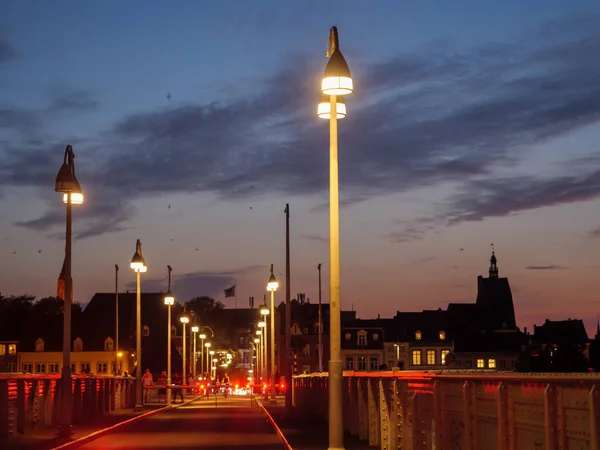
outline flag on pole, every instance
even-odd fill
[[[236,297],[236,295],[235,291],[236,285],[231,286],[231,287],[224,290],[225,298]]]

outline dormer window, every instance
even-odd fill
[[[43,352],[44,350],[44,340],[40,338],[38,338],[35,343],[35,348],[36,352]]]
[[[73,348],[75,349],[72,351],[76,352],[80,352],[83,351],[83,343],[81,339],[79,337],[74,340]]]
[[[421,331],[417,330],[415,333],[415,340],[420,340],[422,339],[422,335]]]
[[[150,334],[150,329],[146,324],[145,326],[144,324],[143,329],[142,335],[145,336],[149,336]]]
[[[302,333],[300,328],[298,324],[296,323],[294,323],[291,330],[291,334],[294,335],[301,335]]]
[[[446,332],[443,330],[442,329],[439,333],[439,339],[441,340],[445,340],[446,338]]]
[[[171,336],[176,336],[177,334],[177,328],[175,326],[171,326]]]
[[[107,337],[104,342],[104,350],[107,351],[114,351],[114,342],[112,338],[111,337]]]
[[[367,344],[367,332],[364,330],[360,330],[357,334],[357,345],[360,346],[366,346]]]

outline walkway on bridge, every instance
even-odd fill
[[[264,412],[248,397],[232,397],[225,399],[223,397],[197,400],[179,407],[167,409],[159,413],[120,427],[108,434],[79,447],[86,450],[97,449],[149,449],[156,450],[177,449],[182,450],[186,449],[253,450],[281,450],[285,448],[271,425],[266,419]]]

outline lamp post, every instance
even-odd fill
[[[256,335],[259,336],[259,345],[257,361],[258,365],[258,381],[260,382],[262,378],[263,374],[263,332],[259,329],[260,330],[256,330]],[[261,323],[264,324],[264,322],[259,322],[259,327]]]
[[[118,351],[119,347],[119,307],[118,284],[118,276],[119,266],[115,264],[115,369],[113,375],[121,374],[120,373],[118,354],[120,352]]]
[[[183,326],[182,338],[183,346],[182,352],[183,356],[183,366],[182,377],[184,381],[183,380],[184,384],[187,377],[186,374],[186,324],[189,323],[189,317],[186,315],[182,315],[184,316],[181,316],[180,320]]]
[[[72,302],[71,253],[72,229],[72,204],[83,204],[83,195],[75,174],[74,155],[71,145],[66,145],[63,162],[57,174],[54,191],[63,193],[63,201],[66,205],[66,222],[65,269],[65,279],[63,337],[63,365],[61,375],[62,388],[61,393],[61,410],[59,432],[60,436],[67,437],[71,435],[72,393],[72,379],[70,358],[71,344],[71,314]]]
[[[141,241],[137,238],[136,246],[136,250],[130,264],[130,268],[136,273],[136,356],[137,360],[136,379],[136,394],[135,409],[143,409],[142,396],[143,391],[142,382],[142,359],[141,336],[141,273],[147,272],[147,267],[144,259],[142,255],[142,248]]]
[[[260,344],[260,338],[254,338],[254,342],[253,351],[254,349],[253,361],[253,363],[255,358],[257,360],[256,361],[253,365],[254,372],[253,373],[254,377],[253,375],[255,385],[259,384],[259,364],[260,358],[259,360]]]
[[[267,284],[267,289],[271,294],[271,303],[270,307],[271,311],[270,331],[271,347],[271,377],[270,375],[271,383],[271,402],[276,403],[275,370],[275,323],[274,300],[274,296],[275,292],[279,286],[279,284],[274,275],[273,270],[273,264],[271,264],[271,271],[268,283]]]
[[[211,343],[209,342],[203,345],[206,347],[206,366],[207,372],[209,369],[209,355],[210,353],[209,348],[211,347]],[[210,374],[209,372],[209,376],[210,378]]]
[[[164,298],[164,302],[168,309],[167,346],[167,386],[170,386],[172,381],[171,358],[171,338],[172,334],[171,327],[172,327],[171,320],[171,307],[174,305],[175,299],[171,291],[171,275],[172,267],[168,264],[168,289],[166,294]],[[167,388],[167,403],[171,405],[171,389]]]
[[[202,333],[202,334],[198,335],[201,340],[201,375],[204,379],[204,340],[206,339],[206,335]]]
[[[344,450],[343,437],[342,399],[343,376],[341,356],[341,316],[340,293],[339,217],[338,152],[338,140],[337,119],[345,117],[346,109],[341,97],[353,93],[353,83],[349,68],[340,50],[337,28],[331,27],[330,32],[328,54],[329,58],[322,81],[322,94],[329,97],[329,111],[326,110],[326,101],[319,104],[317,116],[330,119],[330,262],[329,266],[330,286],[330,350],[329,373],[329,450]]]
[[[192,329],[193,339],[193,361],[192,372],[194,383],[196,379],[196,367],[197,353],[196,349],[197,335],[199,328],[198,326],[192,326],[191,331]]]
[[[323,372],[323,356],[322,333],[322,329],[323,325],[322,318],[322,297],[321,292],[322,294],[321,285],[321,265],[319,262],[318,267],[318,319],[319,326],[318,343],[318,354],[319,358],[318,362],[319,366],[319,372]]]
[[[210,365],[210,376],[211,380],[214,378],[216,378],[216,374],[215,372],[215,377],[213,377],[213,363],[217,360],[213,358],[211,358],[215,353],[216,352],[212,350],[207,353],[209,353]]]

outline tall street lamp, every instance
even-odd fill
[[[204,378],[204,341],[206,338],[206,334],[203,333],[199,335],[199,337],[201,340],[201,372],[200,372],[202,377]]]
[[[271,402],[274,403],[276,402],[275,370],[275,323],[274,300],[274,295],[279,286],[279,284],[274,275],[273,270],[273,264],[271,264],[271,271],[267,286],[267,291],[269,291],[271,295],[271,303],[270,307],[271,311],[271,321],[270,325],[271,329],[270,331],[271,347]]]
[[[322,330],[323,325],[322,316],[322,308],[321,275],[321,265],[319,262],[318,267],[318,321],[319,325],[318,344],[318,353],[319,361],[318,359],[319,368],[319,372],[323,372],[323,359]]]
[[[260,382],[262,378],[263,374],[263,348],[262,344],[263,340],[263,332],[259,329],[260,330],[256,330],[256,335],[258,336],[259,342],[257,361],[258,369],[258,381]],[[260,322],[259,325],[264,324],[264,322]]]
[[[166,294],[164,298],[164,302],[168,309],[168,315],[167,344],[167,403],[171,405],[171,389],[168,388],[171,384],[172,380],[171,359],[171,338],[172,334],[171,313],[171,307],[175,304],[175,299],[171,291],[171,275],[172,267],[168,264],[168,289]]]
[[[119,360],[118,356],[119,352],[119,307],[118,284],[118,276],[119,266],[115,264],[115,369],[113,375],[120,374]]]
[[[353,82],[349,68],[340,50],[337,28],[332,26],[330,31],[328,55],[329,59],[322,81],[322,94],[329,97],[329,114],[319,106],[318,115],[323,118],[329,118],[330,124],[330,261],[329,269],[330,281],[330,350],[329,373],[329,450],[344,450],[342,413],[343,403],[342,391],[343,385],[343,376],[341,356],[341,315],[340,292],[339,219],[338,164],[338,140],[337,119],[345,116],[346,109],[340,97],[353,93]]]
[[[193,360],[192,364],[193,364],[192,369],[193,379],[195,383],[196,377],[196,369],[197,353],[196,349],[197,335],[199,328],[198,326],[192,326],[191,331],[192,329],[193,337]]]
[[[259,368],[260,358],[259,354],[260,350],[260,338],[254,338],[253,342],[254,342],[253,350],[254,350],[253,359],[252,357],[253,363],[253,370],[254,368],[253,376],[255,385],[259,384],[259,375],[260,377]]]
[[[72,212],[72,204],[82,204],[84,199],[79,183],[75,175],[74,154],[71,145],[66,145],[63,162],[57,174],[54,191],[63,193],[63,201],[66,205],[66,238],[64,267],[65,275],[63,337],[63,365],[61,375],[62,388],[61,393],[61,409],[59,433],[63,438],[71,435],[72,384],[70,356],[71,346],[71,313],[73,294],[71,271]]]
[[[136,246],[136,250],[131,260],[130,267],[136,274],[136,355],[137,359],[136,380],[136,394],[135,409],[143,409],[142,396],[143,391],[142,380],[142,358],[141,335],[141,273],[147,272],[147,267],[144,259],[142,255],[142,246],[141,241],[137,238]]]
[[[182,351],[183,357],[183,371],[182,376],[184,384],[187,377],[186,374],[186,324],[189,323],[189,317],[186,315],[182,315],[184,316],[181,316],[180,320],[183,326],[183,330],[182,334],[183,340],[183,347]]]
[[[215,352],[216,351],[211,350],[210,352],[209,350],[210,368],[210,376],[211,380],[215,378],[216,378],[216,372],[215,370],[215,375],[213,378],[213,363],[216,362],[216,359],[210,357],[214,356]]]
[[[209,355],[210,351],[209,350],[211,346],[211,344],[212,343],[208,342],[204,344],[204,345],[206,349],[206,369],[208,373],[209,378],[210,377],[209,366]]]

